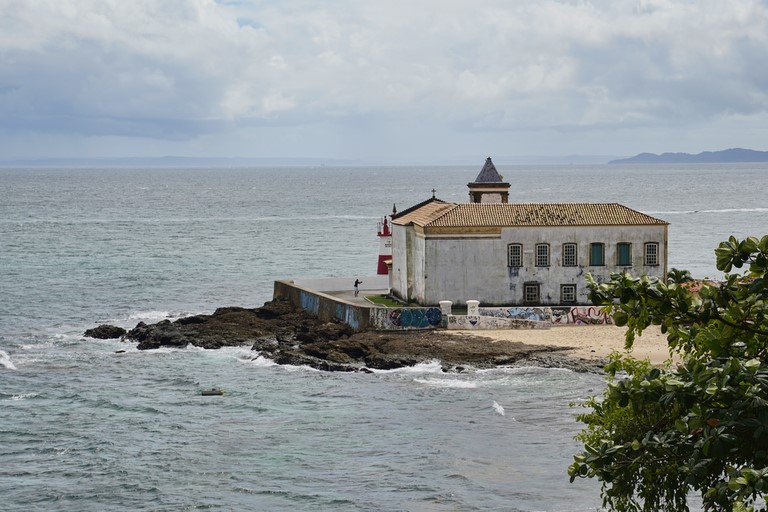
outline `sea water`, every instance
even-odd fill
[[[271,298],[273,280],[281,278],[370,275],[377,264],[376,222],[395,208],[403,209],[431,197],[463,202],[479,168],[367,168],[227,169],[0,169],[0,510],[242,510],[585,511],[599,509],[599,483],[591,481],[568,482],[566,470],[578,448],[574,406],[602,389],[601,377],[558,369],[522,368],[443,373],[438,362],[373,374],[324,373],[307,368],[275,365],[244,347],[209,351],[191,347],[139,352],[133,344],[82,338],[82,331],[104,322],[122,326],[212,311],[222,305],[258,306]],[[696,277],[717,277],[713,248],[725,238],[768,234],[767,165],[513,167],[500,170],[511,184],[510,202],[617,202],[669,221],[669,267],[689,269]],[[199,390],[216,386],[225,389],[224,396],[202,397]]]

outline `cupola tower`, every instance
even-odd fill
[[[474,182],[468,183],[470,203],[508,203],[510,183],[503,181],[503,177],[497,171],[490,157],[488,157],[482,169]]]

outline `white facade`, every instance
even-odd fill
[[[399,298],[424,305],[437,305],[441,300],[463,305],[468,300],[478,300],[484,305],[589,305],[586,277],[587,272],[599,281],[609,280],[612,273],[621,272],[666,278],[668,223],[616,203],[543,203],[507,204],[509,183],[505,182],[488,157],[476,180],[468,184],[471,203],[447,203],[434,197],[392,216],[393,249],[390,276],[391,293]]]
[[[504,227],[484,233],[465,233],[431,234],[420,225],[395,225],[393,231],[393,258],[390,283],[393,294],[408,301],[426,305],[435,305],[444,299],[460,305],[471,299],[480,300],[483,305],[550,305],[589,304],[585,275],[589,273],[599,281],[608,280],[613,272],[628,272],[634,275],[666,277],[667,224],[622,226],[532,226]],[[564,244],[571,244],[567,249],[573,262],[564,257]],[[590,259],[603,255],[602,265]],[[510,258],[511,244],[520,249],[513,249],[514,256]],[[593,244],[602,244],[602,250],[593,248]]]

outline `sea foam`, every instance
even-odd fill
[[[450,388],[473,389],[478,387],[477,381],[473,381],[433,378],[415,378],[414,382],[427,385],[433,387],[446,388]]]
[[[11,360],[9,354],[4,351],[0,350],[0,366],[10,370],[17,370],[17,368]]]
[[[419,374],[430,373],[443,373],[442,363],[438,360],[431,360],[433,361],[419,363],[413,366],[405,366],[387,370],[375,369],[370,369],[375,373],[415,373]]]

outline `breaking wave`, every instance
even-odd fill
[[[0,366],[10,370],[17,370],[17,368],[11,360],[9,354],[4,351],[0,350]]]

